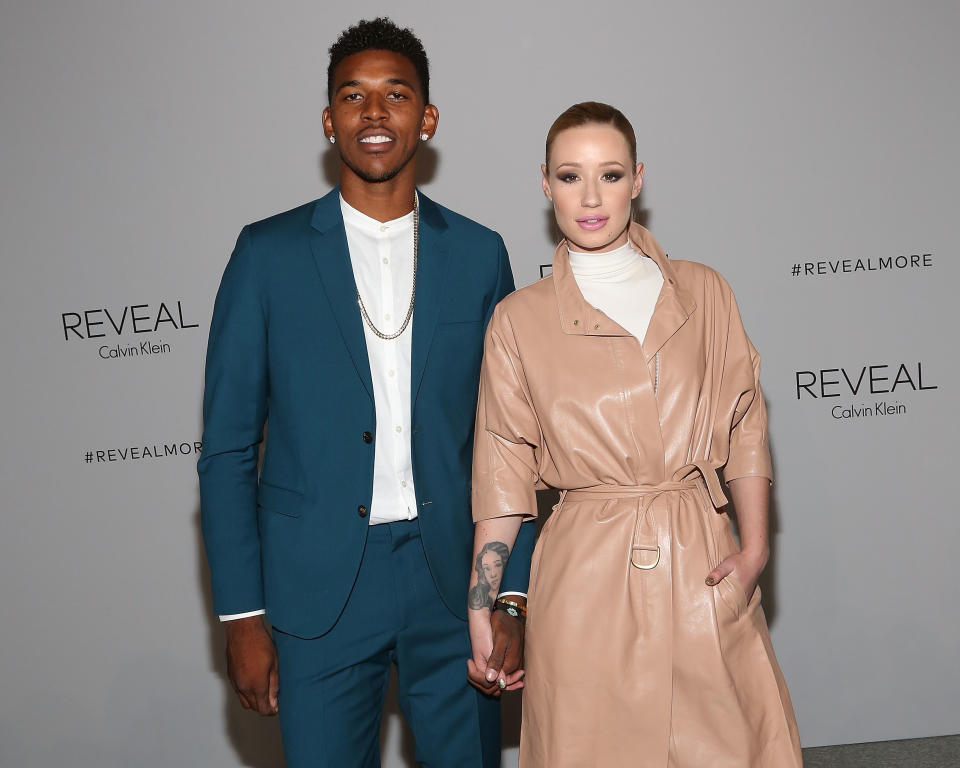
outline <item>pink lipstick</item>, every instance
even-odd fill
[[[609,219],[609,217],[601,215],[595,215],[593,216],[588,216],[580,217],[576,219],[581,228],[590,231],[599,230],[606,224]]]

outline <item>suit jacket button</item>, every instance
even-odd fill
[[[357,509],[358,515],[362,518],[366,517],[368,513],[368,508],[364,505],[359,505]]]
[[[362,434],[362,438],[365,443],[369,444],[373,442],[373,434],[369,431],[364,431]]]

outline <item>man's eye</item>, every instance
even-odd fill
[[[389,97],[395,100],[400,100],[406,98],[405,94],[404,94],[400,92],[393,92],[389,94]]]
[[[358,101],[362,96],[358,93],[348,93],[344,98],[345,101]]]

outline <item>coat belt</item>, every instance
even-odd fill
[[[661,551],[654,534],[652,541],[644,541],[642,525],[655,500],[663,494],[687,490],[695,490],[707,495],[715,507],[721,507],[728,503],[719,482],[716,470],[703,463],[697,462],[684,466],[675,475],[684,479],[654,484],[630,486],[606,484],[562,491],[559,502],[553,510],[558,511],[565,501],[577,501],[628,498],[638,498],[639,502],[630,550],[630,563],[639,570],[652,570],[659,563]]]
[[[561,491],[560,505],[565,501],[575,501],[653,496],[670,491],[690,490],[705,487],[711,501],[716,508],[724,507],[728,502],[720,483],[715,469],[702,462],[694,462],[683,467],[674,474],[684,479],[676,481],[669,481],[661,483],[630,486],[611,484],[604,484]]]

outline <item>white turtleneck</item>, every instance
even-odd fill
[[[638,252],[629,243],[615,250],[602,253],[585,253],[569,250],[570,267],[578,286],[586,301],[601,311],[634,336],[642,343],[651,319],[663,282],[663,277],[656,263],[650,258]]]

